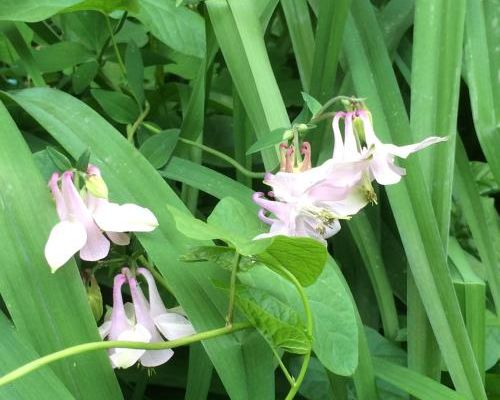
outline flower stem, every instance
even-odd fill
[[[138,117],[131,127],[127,126],[127,138],[129,142],[133,143],[134,140],[134,136],[137,130],[149,113],[150,109],[150,105],[149,102],[145,101],[145,105],[144,109]]]
[[[125,67],[122,59],[114,36],[114,32],[111,26],[111,23],[108,15],[106,13],[105,15],[106,23],[108,28],[111,40],[120,69],[124,77],[125,75],[126,77],[126,69]]]
[[[312,315],[309,303],[304,289],[296,277],[283,266],[279,266],[280,271],[293,283],[299,293],[303,304],[306,317],[306,326],[307,332],[312,339],[313,333],[313,322]],[[311,348],[308,353],[304,355],[303,362],[299,374],[292,385],[290,391],[284,400],[292,400],[297,393],[305,377],[310,360],[311,356]]]
[[[291,386],[295,385],[295,380],[286,367],[283,362],[281,358],[275,349],[271,346],[272,351],[274,355],[278,361],[280,367],[283,373],[290,384]]]
[[[226,326],[230,326],[232,325],[234,310],[235,297],[236,285],[236,280],[237,272],[240,260],[240,254],[235,250],[235,256],[233,262],[230,280],[230,286],[229,301],[228,310],[226,318]]]
[[[93,351],[112,348],[121,348],[136,349],[155,350],[170,349],[186,345],[231,333],[252,327],[250,323],[238,323],[233,325],[207,331],[183,338],[170,341],[153,343],[128,341],[105,341],[86,343],[70,347],[39,358],[24,365],[14,370],[0,378],[0,386],[5,385],[30,373],[50,363],[72,356]]]
[[[200,149],[217,157],[225,161],[234,167],[240,172],[244,175],[251,178],[263,178],[266,174],[263,172],[254,172],[247,169],[235,160],[234,159],[219,151],[207,146],[188,139],[182,138],[177,139],[181,142]],[[161,130],[147,123],[143,123],[143,126],[153,132],[157,133],[161,132]]]

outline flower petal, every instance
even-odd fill
[[[100,228],[105,231],[116,232],[148,232],[152,231],[158,226],[158,222],[154,214],[149,209],[141,207],[135,204],[127,204],[119,205],[115,203],[108,202],[104,200],[100,202],[93,215],[95,221]]]
[[[49,235],[49,237],[45,247],[45,256],[47,261],[53,272],[65,264],[70,258],[84,246],[87,240],[87,234],[84,226],[80,222],[62,221],[53,227]]]
[[[334,140],[333,159],[338,160],[343,160],[344,154],[344,145],[339,125],[340,118],[345,117],[345,112],[337,112],[334,117],[332,123],[332,127],[334,135]]]
[[[192,325],[184,316],[172,312],[168,312],[163,314],[157,315],[154,319],[155,324],[160,332],[164,335],[163,336],[169,340],[173,340],[192,335],[196,333]]]
[[[109,252],[110,244],[94,222],[90,213],[72,181],[73,172],[68,171],[63,174],[62,181],[62,195],[65,201],[68,211],[68,219],[74,221],[78,221],[85,227],[87,234],[87,241],[80,252],[80,256],[83,260],[92,261],[96,261],[106,257]]]
[[[143,276],[146,280],[148,284],[149,298],[149,303],[150,307],[149,312],[150,315],[153,319],[159,315],[167,313],[167,310],[160,295],[153,276],[150,271],[144,268],[138,268],[137,272]]]
[[[415,152],[423,149],[433,144],[445,141],[447,141],[448,137],[429,137],[419,142],[414,144],[402,146],[398,146],[391,144],[384,144],[384,150],[389,153],[397,156],[403,158],[407,158],[411,154]]]
[[[379,184],[384,185],[389,185],[397,183],[401,180],[401,176],[404,175],[404,169],[395,166],[394,163],[393,156],[386,153],[377,152],[370,163],[370,171],[374,178]]]
[[[137,349],[117,348],[109,355],[114,368],[128,368],[136,363],[147,351],[143,349]],[[117,339],[121,341],[149,342],[151,338],[151,335],[147,329],[139,324],[132,328],[122,332]]]
[[[106,338],[109,334],[111,326],[111,321],[109,320],[105,321],[104,320],[103,324],[98,327],[99,335],[100,333],[101,339],[102,339]]]
[[[63,197],[58,185],[58,181],[60,176],[56,171],[52,176],[49,182],[49,186],[56,204],[56,208],[59,218],[63,220],[67,219],[68,211]]]
[[[113,286],[113,306],[111,316],[111,324],[109,332],[109,340],[118,340],[119,336],[124,332],[128,330],[133,326],[129,321],[126,314],[123,302],[122,294],[121,289],[127,278],[122,274],[115,275]]]
[[[128,234],[120,232],[108,232],[110,231],[106,232],[107,237],[115,244],[125,246],[129,244],[130,244],[130,238]]]

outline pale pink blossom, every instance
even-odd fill
[[[50,233],[45,248],[45,257],[53,272],[65,264],[75,253],[79,252],[80,258],[87,261],[96,261],[104,258],[108,255],[110,247],[110,240],[119,245],[127,245],[130,237],[124,232],[148,232],[154,230],[158,224],[155,216],[150,210],[133,204],[120,205],[110,202],[105,198],[97,197],[84,188],[80,194],[73,181],[74,172],[66,171],[60,176],[57,172],[52,175],[49,184],[55,203],[60,222],[54,226]],[[89,175],[100,177],[100,173],[96,166],[89,166]],[[61,184],[59,188],[59,179]]]
[[[147,270],[141,268],[137,271],[146,278],[148,284],[149,298],[149,303],[138,284],[136,277],[132,275],[128,268],[124,268],[121,273],[115,277],[113,289],[113,306],[110,319],[106,319],[99,329],[102,339],[108,337],[109,340],[119,340],[158,343],[191,335],[195,332],[190,322],[183,316],[171,310],[167,310],[160,296],[153,277]],[[139,362],[146,367],[155,367],[168,361],[174,354],[172,349],[154,350],[143,350],[119,348],[109,350],[110,359],[114,368],[127,368]],[[132,298],[132,303],[123,303],[121,288],[125,281],[128,281]]]
[[[371,157],[367,166],[367,170],[370,180],[376,180],[379,184],[386,185],[394,184],[399,182],[406,172],[404,168],[400,167],[395,164],[395,157],[406,158],[411,154],[439,142],[446,141],[447,137],[429,137],[417,143],[404,146],[398,146],[391,144],[385,144],[380,141],[375,133],[369,112],[365,110],[359,110],[346,113],[337,113],[334,118],[332,124],[335,142],[334,144],[333,159],[341,161],[358,161],[365,158],[366,154],[371,153]],[[363,128],[362,135],[356,135],[353,124],[358,117],[361,120]],[[339,118],[344,118],[345,123],[344,136],[343,140],[340,130],[339,122]]]

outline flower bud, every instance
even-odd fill
[[[293,129],[289,129],[285,131],[284,132],[282,137],[282,141],[287,141],[293,138],[294,136],[294,131]]]
[[[94,275],[89,275],[91,276],[87,276],[86,283],[85,288],[86,286],[87,298],[93,315],[96,321],[100,320],[103,314],[103,301],[101,291],[99,286],[96,280]]]
[[[95,197],[107,199],[108,197],[108,189],[106,184],[100,175],[87,175],[85,178],[85,186],[88,192],[95,196]]]

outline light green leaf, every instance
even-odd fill
[[[137,11],[139,7],[138,0],[87,0],[81,1],[79,3],[63,11],[72,12],[72,11],[85,10],[92,10],[101,11],[105,13],[110,13],[116,10],[124,10],[133,12]]]
[[[167,163],[172,155],[177,143],[179,135],[179,129],[169,129],[155,134],[149,138],[141,145],[140,150],[144,156],[151,164],[154,168],[159,169]]]
[[[273,238],[271,243],[264,251],[257,256],[258,260],[271,268],[275,267],[277,272],[279,272],[279,267],[284,267],[295,276],[304,287],[312,285],[321,274],[325,265],[327,257],[327,251],[324,245],[313,239],[302,237],[296,237],[278,236]]]
[[[279,128],[272,131],[267,135],[262,137],[256,142],[247,150],[246,155],[250,155],[263,150],[271,147],[282,142],[290,139],[293,137],[293,133],[287,128]]]
[[[174,0],[138,0],[140,7],[135,16],[159,39],[168,46],[175,50],[185,54],[201,58],[205,56],[206,43],[204,25],[204,20],[200,15],[184,6],[177,7]]]
[[[311,340],[307,335],[305,327],[300,320],[298,315],[290,306],[261,290],[254,288],[238,287],[236,293],[236,302],[239,308],[249,320],[261,333],[271,346],[291,353],[302,354],[309,352],[311,345]]]
[[[100,89],[92,89],[91,93],[102,108],[111,118],[117,122],[124,124],[133,123],[137,118],[139,114],[139,110],[137,104],[128,96],[122,93]]]
[[[23,0],[22,2],[15,0],[2,0],[0,3],[0,20],[19,21],[34,22],[43,20],[64,9],[80,2],[82,0],[46,0],[42,1],[38,0]]]
[[[303,98],[309,110],[314,117],[318,112],[319,112],[322,107],[321,103],[312,96],[305,92],[301,92]]]
[[[80,65],[76,67],[74,72],[72,76],[72,84],[73,90],[76,94],[80,94],[88,87],[95,77],[98,71],[99,66],[96,61],[91,61]]]

